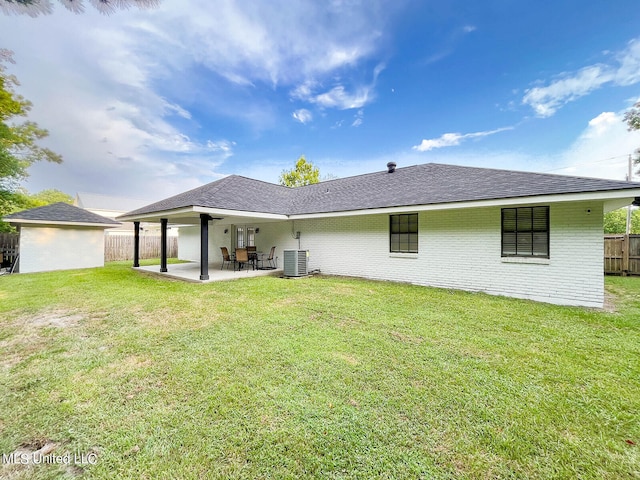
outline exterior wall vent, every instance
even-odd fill
[[[284,277],[299,277],[308,275],[307,261],[308,251],[304,250],[284,250]]]

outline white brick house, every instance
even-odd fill
[[[181,259],[201,262],[201,279],[208,279],[208,259],[220,260],[220,246],[232,249],[239,245],[253,244],[265,252],[275,245],[279,257],[285,249],[309,250],[309,268],[324,273],[412,283],[420,285],[484,292],[560,304],[602,307],[604,300],[603,258],[603,213],[639,200],[640,184],[606,180],[433,164],[426,164],[374,173],[330,181],[294,189],[237,176],[232,176],[126,214],[119,220],[187,224],[194,226],[180,228],[179,249]],[[160,270],[167,270],[166,258]]]

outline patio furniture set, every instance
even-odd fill
[[[222,262],[221,269],[225,268],[225,264],[229,269],[229,265],[233,264],[234,270],[242,270],[251,264],[252,270],[271,270],[277,268],[275,257],[275,246],[271,247],[269,254],[265,257],[266,253],[258,252],[255,246],[249,246],[242,248],[236,248],[234,253],[230,254],[227,247],[220,247],[222,255]]]

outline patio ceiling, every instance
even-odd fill
[[[160,223],[161,219],[167,218],[170,225],[200,225],[200,214],[208,214],[218,224],[226,225],[237,224],[258,223],[273,222],[289,220],[287,215],[274,214],[270,213],[251,212],[230,210],[194,206],[179,209],[163,211],[140,215],[119,217],[119,221],[142,221],[152,223]]]

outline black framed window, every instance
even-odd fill
[[[390,252],[411,253],[418,253],[418,213],[408,214],[390,215]]]
[[[534,257],[549,258],[549,207],[544,205],[539,207],[529,207],[507,208],[502,209],[502,256]]]

